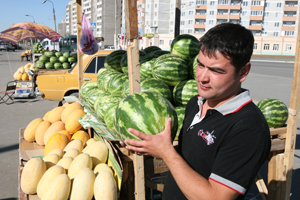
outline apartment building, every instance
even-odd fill
[[[105,39],[102,43],[102,48],[108,45],[114,45],[116,38],[116,34],[119,34],[121,29],[121,15],[122,11],[121,8],[121,4],[122,0],[117,0],[113,1],[109,0],[82,0],[82,11],[90,21],[92,25],[93,35],[95,37],[101,37]],[[76,0],[71,0],[66,7],[66,34],[77,35],[77,13]]]

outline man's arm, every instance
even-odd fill
[[[125,146],[129,150],[137,153],[140,155],[151,155],[155,157],[163,159],[167,165],[177,184],[187,199],[195,199],[200,200],[205,199],[214,200],[212,199],[223,200],[231,200],[236,198],[240,194],[235,191],[221,184],[210,179],[207,179],[203,177],[191,168],[179,154],[178,154],[173,146],[171,136],[171,118],[166,123],[166,127],[164,131],[156,135],[147,135],[138,131],[133,129],[129,129],[130,132],[142,139],[142,141],[128,140],[124,141],[131,146]]]

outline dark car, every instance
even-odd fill
[[[6,50],[8,51],[13,50],[11,51],[15,51],[16,47],[11,44],[13,43],[7,43]]]

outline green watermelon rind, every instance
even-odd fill
[[[122,72],[121,61],[122,56],[127,52],[124,50],[117,50],[115,51],[114,51],[108,55],[107,56],[104,61],[104,67],[109,70],[115,70],[121,72]]]
[[[175,86],[173,91],[173,95],[174,101],[175,106],[186,106],[189,100],[194,96],[199,95],[198,92],[197,84],[196,80],[190,79],[191,80],[186,80],[182,81]]]

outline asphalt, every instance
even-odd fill
[[[11,200],[18,199],[18,178],[19,156],[18,147],[19,149],[19,132],[21,128],[25,128],[31,120],[39,117],[43,117],[45,113],[58,105],[58,101],[51,101],[43,99],[40,96],[35,98],[27,99],[15,99],[14,104],[8,105],[0,103],[0,150],[0,165],[1,163],[0,172],[0,199],[5,200]],[[0,51],[0,95],[0,96],[4,95],[1,91],[5,91],[7,82],[13,80],[13,73],[20,67],[30,62],[28,61],[21,61],[20,54],[25,50],[17,50],[13,52]],[[300,193],[299,189],[300,181],[300,140],[299,131],[298,129],[297,134],[296,148],[294,160],[291,200],[300,199]],[[252,200],[260,200],[261,198],[256,186],[253,184],[245,199]],[[261,172],[265,181],[267,180],[267,163],[265,163],[261,170]],[[262,57],[258,56],[254,56],[253,59],[275,60],[276,59],[268,56]],[[292,61],[295,57],[281,57],[275,58],[281,60]],[[265,82],[264,84],[273,84],[271,83]],[[250,86],[253,82],[249,82]]]

